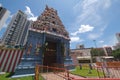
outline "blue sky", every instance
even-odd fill
[[[16,13],[18,10],[22,10],[24,12],[28,15],[28,19],[36,20],[37,17],[42,13],[45,8],[46,4],[50,7],[51,7],[57,10],[60,17],[66,29],[69,33],[71,39],[70,46],[72,49],[76,48],[76,45],[80,44],[84,44],[84,46],[88,48],[93,47],[95,47],[93,40],[96,40],[97,47],[108,46],[114,46],[117,41],[115,35],[115,34],[120,32],[120,0],[0,0],[0,5],[1,5],[6,8],[11,12],[10,16],[3,27],[1,31],[0,29],[0,37],[2,37],[2,36],[5,31],[8,24],[10,20],[12,15]]]

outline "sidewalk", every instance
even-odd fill
[[[69,74],[69,76],[75,79],[83,79],[85,78],[77,75]]]
[[[5,74],[5,72],[0,72],[0,74]]]
[[[63,77],[53,73],[54,72],[51,72],[47,73],[41,73],[41,74],[45,80],[65,80],[65,78],[63,78]],[[69,73],[69,77],[73,79],[84,79],[84,78],[76,75],[70,74]],[[58,74],[59,74],[59,73],[58,72]]]
[[[66,80],[64,78],[57,75],[52,72],[48,72],[50,73],[43,73],[41,74],[44,79],[47,80]]]

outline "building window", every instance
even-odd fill
[[[54,28],[52,28],[52,31],[54,32],[58,31]]]
[[[55,21],[51,22],[54,24],[55,24]]]
[[[80,53],[80,56],[83,56],[83,53]]]
[[[90,60],[80,60],[77,62],[82,63],[90,63]]]

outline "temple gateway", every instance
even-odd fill
[[[27,42],[25,46],[25,52],[22,58],[20,63],[19,64],[16,68],[15,74],[17,75],[24,74],[34,73],[34,69],[36,64],[47,66],[53,66],[53,64],[71,64],[72,62],[72,61],[69,55],[70,47],[70,40],[68,32],[66,31],[64,26],[58,15],[57,11],[52,8],[49,8],[47,5],[45,9],[43,12],[37,19],[37,20],[33,22],[32,26],[30,27],[28,35]]]

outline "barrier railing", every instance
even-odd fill
[[[69,75],[69,71],[66,69],[62,68],[52,67],[48,66],[36,65],[35,70],[35,80],[39,80],[39,76],[45,73],[50,73],[51,72],[56,75],[62,77],[62,78],[67,80],[71,80]],[[54,77],[54,76],[53,75],[53,77]]]
[[[92,78],[87,77],[85,78],[77,78],[72,76],[71,78],[71,73],[66,69],[64,65],[58,64],[54,64],[54,67],[47,66],[37,65],[36,64],[35,73],[35,80],[39,80],[39,76],[45,73],[45,74],[48,73],[53,73],[54,75],[50,77],[53,77],[54,79],[50,79],[52,80],[116,80],[120,80],[120,62],[110,62],[106,63],[98,62],[97,61],[96,66],[92,66],[93,69],[96,69],[98,76],[99,77],[94,78],[90,77]],[[56,79],[55,78],[55,74],[56,75],[60,77],[59,78],[60,78],[62,79],[58,79],[58,78],[57,76],[57,79]],[[83,66],[85,67],[89,67],[90,70],[90,66],[86,65]],[[100,73],[103,73],[103,76],[100,76]],[[50,78],[46,76],[46,77],[46,80],[50,80],[49,79],[47,79],[48,78]],[[80,65],[71,65],[74,66],[79,66],[80,68]],[[68,64],[67,66],[69,66]]]
[[[119,78],[114,79],[112,78],[85,78],[83,79],[71,79],[74,80],[120,80]]]
[[[96,68],[98,69],[102,69],[102,70],[104,74],[105,79],[106,77],[109,78],[120,78],[120,62],[118,61],[116,62],[97,62],[96,65],[97,65]]]

